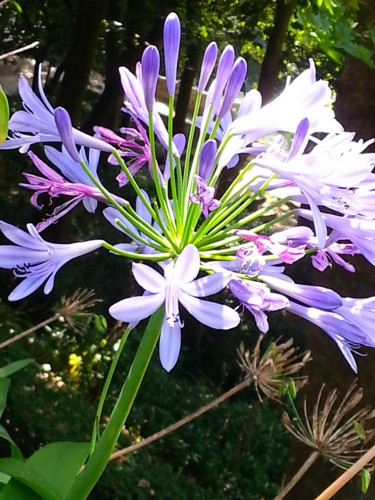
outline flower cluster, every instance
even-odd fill
[[[9,137],[0,145],[0,149],[18,148],[28,154],[37,171],[24,173],[26,180],[20,185],[33,192],[31,202],[38,207],[39,194],[46,193],[52,198],[64,197],[64,201],[49,218],[34,226],[29,223],[27,232],[0,221],[0,230],[13,244],[0,246],[0,267],[12,269],[21,282],[10,295],[9,300],[23,299],[44,284],[44,293],[51,292],[56,271],[70,260],[100,247],[134,261],[132,269],[135,279],[144,290],[143,296],[126,298],[111,306],[109,312],[115,318],[134,326],[163,306],[165,315],[160,338],[160,356],[163,367],[169,372],[177,361],[181,344],[182,308],[208,327],[221,330],[232,329],[250,312],[262,334],[268,331],[268,312],[285,309],[317,325],[335,341],[352,368],[356,370],[353,352],[362,345],[374,347],[375,298],[344,298],[328,288],[296,284],[288,275],[288,267],[301,258],[311,258],[312,265],[321,271],[331,265],[340,265],[350,272],[356,271],[344,256],[360,254],[375,265],[375,231],[373,195],[375,176],[372,172],[375,156],[364,151],[371,142],[356,141],[353,134],[344,131],[331,109],[332,97],[327,82],[316,79],[314,63],[288,84],[280,95],[263,107],[260,92],[254,89],[242,97],[236,111],[234,105],[246,78],[246,60],[235,57],[234,49],[228,45],[219,56],[215,42],[208,45],[202,60],[191,126],[187,134],[172,134],[178,58],[181,31],[178,17],[172,13],[167,17],[164,27],[164,55],[169,114],[166,124],[155,107],[155,94],[159,76],[160,60],[158,49],[151,45],[146,48],[134,74],[124,67],[119,68],[125,98],[123,111],[129,115],[133,125],[116,132],[97,126],[92,136],[73,128],[67,110],[50,106],[39,79],[39,97],[32,91],[24,77],[20,78],[19,89],[24,109],[14,113],[9,122]],[[123,233],[124,243],[113,245],[101,239],[61,245],[46,242],[40,234],[51,222],[55,223],[81,201],[90,214],[101,210],[104,219]],[[119,194],[110,193],[101,181],[97,168],[103,154],[116,171],[119,189],[128,183],[137,195],[135,208]],[[235,308],[205,299],[225,289],[234,295]],[[146,164],[153,190],[148,193],[136,174]],[[37,143],[55,143],[44,147],[44,160],[29,149]],[[234,169],[229,183],[222,183],[225,169]],[[277,230],[277,221],[290,222],[289,229]]]

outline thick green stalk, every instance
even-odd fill
[[[115,406],[104,431],[86,465],[82,473],[78,476],[65,500],[85,500],[99,479],[107,464],[110,456],[123,428],[125,422],[130,411],[157,343],[159,337],[164,315],[164,307],[162,307],[152,315],[150,319],[135,357]]]

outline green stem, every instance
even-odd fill
[[[132,327],[127,327],[125,330],[120,342],[119,346],[114,356],[108,373],[105,381],[98,405],[96,412],[92,435],[90,454],[91,455],[93,454],[97,440],[100,435],[100,422],[103,408],[114,373],[118,362]]]
[[[85,500],[99,479],[107,464],[114,447],[120,435],[127,417],[131,409],[157,343],[162,325],[164,314],[164,307],[162,307],[152,315],[150,319],[135,357],[115,406],[104,431],[86,465],[82,473],[78,476],[65,500]]]

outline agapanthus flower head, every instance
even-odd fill
[[[258,330],[268,332],[268,315],[282,308],[315,324],[335,341],[352,368],[356,370],[355,355],[362,346],[375,347],[371,326],[375,317],[374,299],[342,297],[328,288],[295,283],[290,278],[289,267],[305,257],[320,271],[336,264],[353,273],[355,264],[344,259],[361,254],[375,266],[374,226],[375,156],[365,150],[373,141],[354,140],[353,134],[344,132],[332,109],[332,94],[327,82],[317,79],[313,60],[306,70],[288,82],[283,92],[263,107],[261,93],[253,88],[241,98],[240,92],[246,77],[246,62],[229,45],[223,49],[215,72],[217,49],[215,41],[208,45],[201,66],[195,105],[186,133],[173,135],[174,103],[181,31],[179,18],[171,12],[164,26],[164,57],[168,96],[168,120],[164,123],[155,105],[160,59],[157,47],[147,46],[133,73],[123,66],[119,70],[125,96],[123,109],[133,122],[118,132],[97,126],[93,137],[73,128],[67,110],[52,107],[44,95],[39,74],[40,97],[34,94],[24,77],[19,81],[24,110],[16,112],[10,120],[10,136],[0,147],[28,149],[35,143],[54,142],[63,143],[62,150],[45,146],[45,162],[31,150],[29,155],[38,171],[37,175],[28,173],[22,186],[34,192],[30,201],[39,206],[40,195],[69,197],[48,220],[38,225],[39,231],[82,202],[89,213],[94,213],[98,202],[105,202],[104,217],[119,230],[120,242],[113,244],[99,240],[62,245],[45,242],[31,224],[25,232],[1,222],[1,230],[15,245],[0,245],[0,266],[13,269],[23,280],[10,296],[12,300],[26,296],[44,283],[46,294],[51,290],[56,272],[65,262],[102,246],[120,258],[133,259],[133,276],[144,291],[143,296],[123,298],[110,308],[110,315],[133,326],[164,307],[165,314],[160,340],[160,358],[165,370],[171,370],[179,357],[184,310],[206,326],[219,330],[235,328],[241,318],[254,317]],[[105,187],[98,169],[99,151],[108,154],[109,174],[117,179],[120,190],[125,184],[134,192],[125,199],[120,191],[115,194]],[[223,303],[205,300],[224,289],[230,292],[238,310]],[[137,174],[143,165],[148,165],[149,173]],[[238,99],[238,109],[232,105]]]

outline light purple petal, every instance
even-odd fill
[[[188,283],[194,280],[199,272],[200,262],[199,252],[197,248],[193,245],[187,245],[183,250],[177,260],[175,265],[174,272],[174,280],[177,284],[184,283]]]
[[[308,140],[309,124],[309,120],[305,117],[298,125],[291,145],[288,157],[289,161],[299,153],[302,153],[306,145]]]
[[[166,74],[166,78],[168,93],[170,95],[174,95],[175,93],[178,57],[181,34],[181,29],[179,19],[175,13],[170,13],[166,19],[164,26],[164,55]]]
[[[35,250],[28,248],[20,247],[9,245],[0,245],[0,267],[6,269],[14,269],[27,263],[33,265],[38,263],[44,260],[48,259],[48,251],[45,247],[43,250]]]
[[[134,263],[132,267],[132,271],[136,280],[140,286],[149,292],[154,293],[158,293],[163,291],[166,285],[166,281],[164,277],[159,273],[149,266],[142,264],[138,263]]]
[[[216,62],[217,56],[217,46],[215,42],[211,42],[207,47],[204,55],[201,67],[201,71],[198,86],[198,92],[203,92],[207,85],[209,79],[211,75]]]
[[[159,354],[161,363],[164,369],[168,372],[174,367],[178,359],[179,354],[181,346],[181,328],[178,322],[176,322],[173,327],[171,327],[165,317],[162,327],[159,344]]]
[[[66,149],[74,161],[80,163],[81,159],[78,153],[76,145],[74,141],[71,120],[68,112],[62,107],[57,107],[54,112],[54,117],[57,129],[60,135],[62,141]]]
[[[109,314],[116,319],[128,323],[135,323],[152,315],[163,303],[165,299],[165,293],[157,293],[159,294],[145,295],[138,297],[127,298],[113,305],[109,309]]]
[[[45,281],[47,276],[44,274],[39,276],[30,276],[26,278],[20,283],[16,287],[11,293],[8,298],[9,301],[15,301],[23,299],[31,294]]]
[[[41,241],[35,240],[32,236],[18,228],[14,226],[3,221],[0,221],[0,229],[7,238],[14,243],[21,246],[29,249],[40,250],[46,250],[45,246]]]
[[[204,301],[189,295],[180,290],[179,291],[179,300],[186,310],[199,321],[205,325],[214,329],[225,330],[236,327],[240,323],[240,318],[237,312],[225,305],[220,304],[208,301]]]
[[[231,109],[232,106],[240,91],[245,80],[247,69],[247,65],[246,61],[242,58],[238,58],[233,67],[230,75],[228,81],[225,91],[222,104],[218,116],[220,118],[224,117]]]
[[[160,65],[159,52],[155,46],[150,45],[144,50],[142,57],[142,84],[144,92],[145,104],[148,112],[152,113],[153,109],[155,100],[156,87],[159,75],[159,69]]]
[[[204,297],[212,295],[222,290],[228,283],[231,278],[232,273],[228,272],[218,272],[211,275],[207,275],[202,278],[193,281],[189,283],[182,283],[179,288],[191,296],[198,297]]]
[[[211,174],[214,164],[216,156],[217,146],[215,140],[207,140],[203,145],[201,151],[199,162],[199,166],[198,173],[201,178],[206,182],[207,182]]]

